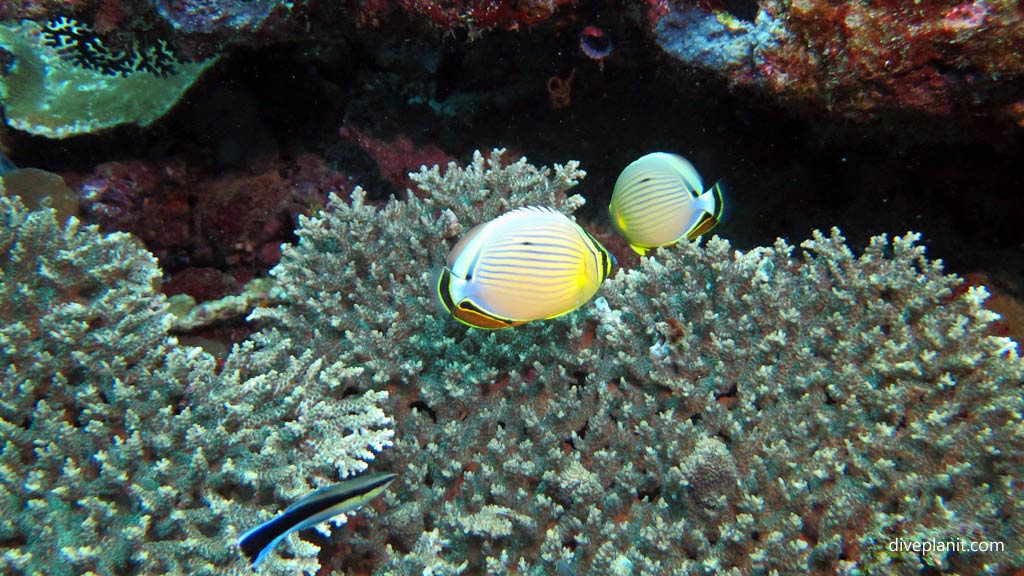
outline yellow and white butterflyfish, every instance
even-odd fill
[[[435,276],[433,286],[438,300],[445,310],[462,323],[476,328],[493,329],[512,327],[536,320],[553,318],[574,311],[590,299],[610,273],[615,263],[614,257],[591,235],[565,215],[551,208],[529,206],[513,210],[470,230],[453,248],[447,257],[447,266]]]
[[[614,187],[609,209],[613,224],[636,252],[643,255],[651,250],[676,243],[683,239],[692,240],[714,228],[721,219],[723,207],[723,194],[721,181],[705,191],[699,174],[691,163],[679,155],[658,152],[646,155],[628,165],[619,176]]]

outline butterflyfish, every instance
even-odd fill
[[[432,286],[438,301],[445,311],[464,324],[482,329],[500,329],[519,325],[532,321],[557,317],[576,310],[590,299],[609,275],[615,263],[614,257],[595,238],[565,215],[551,208],[529,206],[516,209],[475,227],[463,236],[448,254],[446,266],[435,275]]]
[[[394,473],[378,472],[352,478],[317,490],[303,497],[272,519],[242,534],[236,542],[242,552],[249,560],[254,571],[263,562],[270,551],[289,534],[295,531],[313,527],[338,515],[355,510],[367,504],[383,492],[396,477]]]
[[[613,224],[636,252],[642,255],[653,249],[674,244],[683,239],[692,240],[714,228],[721,219],[723,208],[723,188],[720,181],[705,191],[699,174],[691,163],[679,155],[658,152],[646,155],[628,165],[620,174],[614,187],[609,208]]]

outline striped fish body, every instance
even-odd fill
[[[596,239],[562,213],[546,207],[524,207],[509,212],[470,231],[457,243],[448,256],[447,266],[441,272],[434,287],[441,305],[460,322],[477,328],[494,329],[510,327],[536,320],[553,318],[573,311],[588,301],[596,292],[613,267],[615,259]]]
[[[692,240],[714,228],[721,218],[723,206],[722,188],[719,182],[705,192],[701,177],[691,163],[681,156],[660,152],[646,155],[635,161],[624,169],[615,184],[609,208],[613,224],[636,252],[642,255],[653,249],[673,244],[683,239]]]
[[[313,527],[334,517],[357,509],[365,505],[382,493],[395,478],[395,474],[382,472],[355,477],[333,485],[317,490],[295,502],[279,515],[241,535],[237,544],[249,560],[254,571],[274,547],[290,533]]]

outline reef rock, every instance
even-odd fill
[[[837,2],[832,0],[763,0],[755,2],[660,3],[662,9],[649,15],[655,40],[665,52],[683,65],[707,70],[727,78],[731,84],[757,87],[789,104],[809,104],[861,122],[892,114],[918,113],[962,119],[984,116],[1024,125],[1024,88],[1006,82],[1024,73],[1024,54],[1017,50],[1024,38],[1024,18],[1016,3],[976,1],[963,3],[931,0],[900,3]]]

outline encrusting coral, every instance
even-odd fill
[[[467,228],[521,205],[542,204],[571,214],[583,201],[566,194],[584,174],[575,163],[538,170],[523,160],[507,164],[498,151],[464,166],[424,169],[412,177],[420,191],[373,207],[360,189],[299,224],[297,245],[285,247],[275,277],[274,305],[251,314],[262,329],[232,353],[219,376],[205,355],[167,342],[163,302],[139,281],[132,298],[110,296],[112,275],[88,290],[43,290],[74,306],[107,301],[156,309],[144,347],[116,340],[79,351],[93,330],[117,330],[127,315],[68,323],[83,332],[38,354],[52,320],[4,316],[4,413],[5,567],[11,572],[243,573],[245,564],[232,548],[232,539],[316,485],[362,469],[377,450],[374,468],[399,474],[388,493],[320,546],[320,573],[436,574],[592,574],[919,573],[925,565],[960,574],[1024,566],[1024,506],[1018,498],[1024,454],[1022,363],[1014,342],[985,333],[995,315],[982,307],[985,295],[926,259],[915,235],[874,239],[861,257],[853,256],[838,233],[815,235],[797,256],[786,242],[739,253],[721,238],[664,249],[608,280],[594,302],[568,316],[497,332],[468,329],[439,312],[430,298],[429,275]],[[293,535],[260,569],[269,575],[317,570],[315,546]],[[896,539],[1002,541],[1002,553],[889,551]],[[44,298],[36,291],[10,292],[10,277],[29,278],[33,265],[4,243],[2,300]],[[121,560],[65,567],[70,549],[80,555],[115,548]],[[67,249],[68,235],[49,229],[52,245],[37,237],[29,245],[48,258]],[[152,279],[152,261],[134,247],[112,270],[136,267]],[[86,353],[117,378],[62,368]],[[17,231],[40,219],[4,202],[6,218]],[[84,528],[47,531],[43,528],[70,515]],[[111,266],[95,259],[81,261],[82,272]],[[72,545],[55,540],[69,535],[81,538]]]

